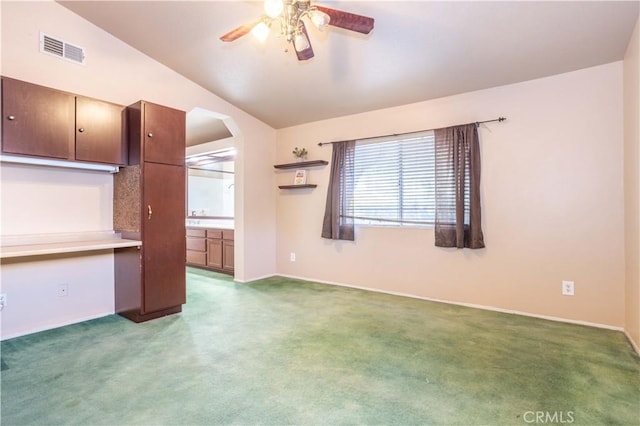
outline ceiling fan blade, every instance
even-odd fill
[[[296,40],[294,37],[293,41],[294,49],[296,52],[297,57],[299,61],[307,60],[313,58],[314,54],[313,50],[311,46],[310,39],[307,32],[305,27],[304,22],[301,22],[301,26],[302,32],[307,41],[308,47],[300,51],[296,48]]]
[[[250,32],[253,28],[261,22],[261,20],[259,20],[247,25],[242,25],[234,29],[220,37],[220,40],[224,42],[230,42],[235,40],[245,35]]]
[[[329,15],[330,19],[329,25],[330,25],[365,34],[368,34],[374,27],[374,19],[369,17],[364,16],[329,8],[321,6],[314,6],[319,10]]]

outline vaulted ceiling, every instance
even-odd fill
[[[220,42],[219,37],[237,26],[252,22],[263,13],[262,1],[231,1],[59,1],[64,6],[153,58],[275,128],[281,128],[314,121],[405,104],[538,78],[621,60],[638,17],[639,1],[503,2],[368,1],[318,1],[317,4],[375,18],[375,27],[370,34],[364,35],[333,27],[321,32],[307,24],[315,58],[299,62],[292,48],[274,30],[264,45],[248,35],[230,43]]]

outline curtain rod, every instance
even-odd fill
[[[356,140],[360,140],[373,139],[383,137],[399,136],[409,134],[428,131],[436,129],[426,129],[422,130],[400,133],[390,134],[386,135],[354,139]],[[498,117],[500,118],[490,120],[480,121],[475,122],[476,126],[479,126],[480,124],[492,122],[501,122],[507,119],[504,117]],[[345,142],[346,140],[339,141],[327,142],[322,143],[322,142],[318,143],[318,146],[328,145],[336,143]],[[348,140],[354,140],[353,138]]]

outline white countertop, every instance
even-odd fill
[[[234,230],[234,220],[230,219],[186,219],[186,227],[191,228],[210,228],[221,229]]]
[[[136,240],[124,239],[118,234],[111,232],[93,232],[91,233],[35,235],[7,236],[2,236],[2,246],[0,246],[0,258],[10,258],[65,253],[81,252],[119,248],[141,246],[143,242]]]

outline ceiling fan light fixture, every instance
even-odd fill
[[[279,29],[279,35],[294,46],[298,60],[302,61],[311,59],[314,55],[309,36],[305,25],[308,21],[321,31],[329,25],[363,34],[369,34],[374,26],[374,19],[369,17],[322,6],[311,5],[311,0],[264,0],[264,6],[265,14],[249,24],[242,25],[221,36],[220,40],[224,42],[231,42],[251,32],[259,40],[264,43],[269,35],[271,26],[275,22]]]
[[[311,11],[309,15],[310,15],[310,19],[313,24],[321,31],[325,29],[329,25],[330,21],[330,16],[322,11],[316,9]]]
[[[270,27],[263,21],[258,24],[252,28],[251,32],[261,43],[265,42],[268,36],[270,31]]]
[[[283,0],[265,0],[264,5],[264,9],[266,14],[271,18],[275,18],[279,16],[282,12],[284,8]]]
[[[310,45],[309,41],[305,34],[301,32],[299,32],[294,36],[293,41],[294,47],[297,52],[302,52],[308,49],[309,49]]]

